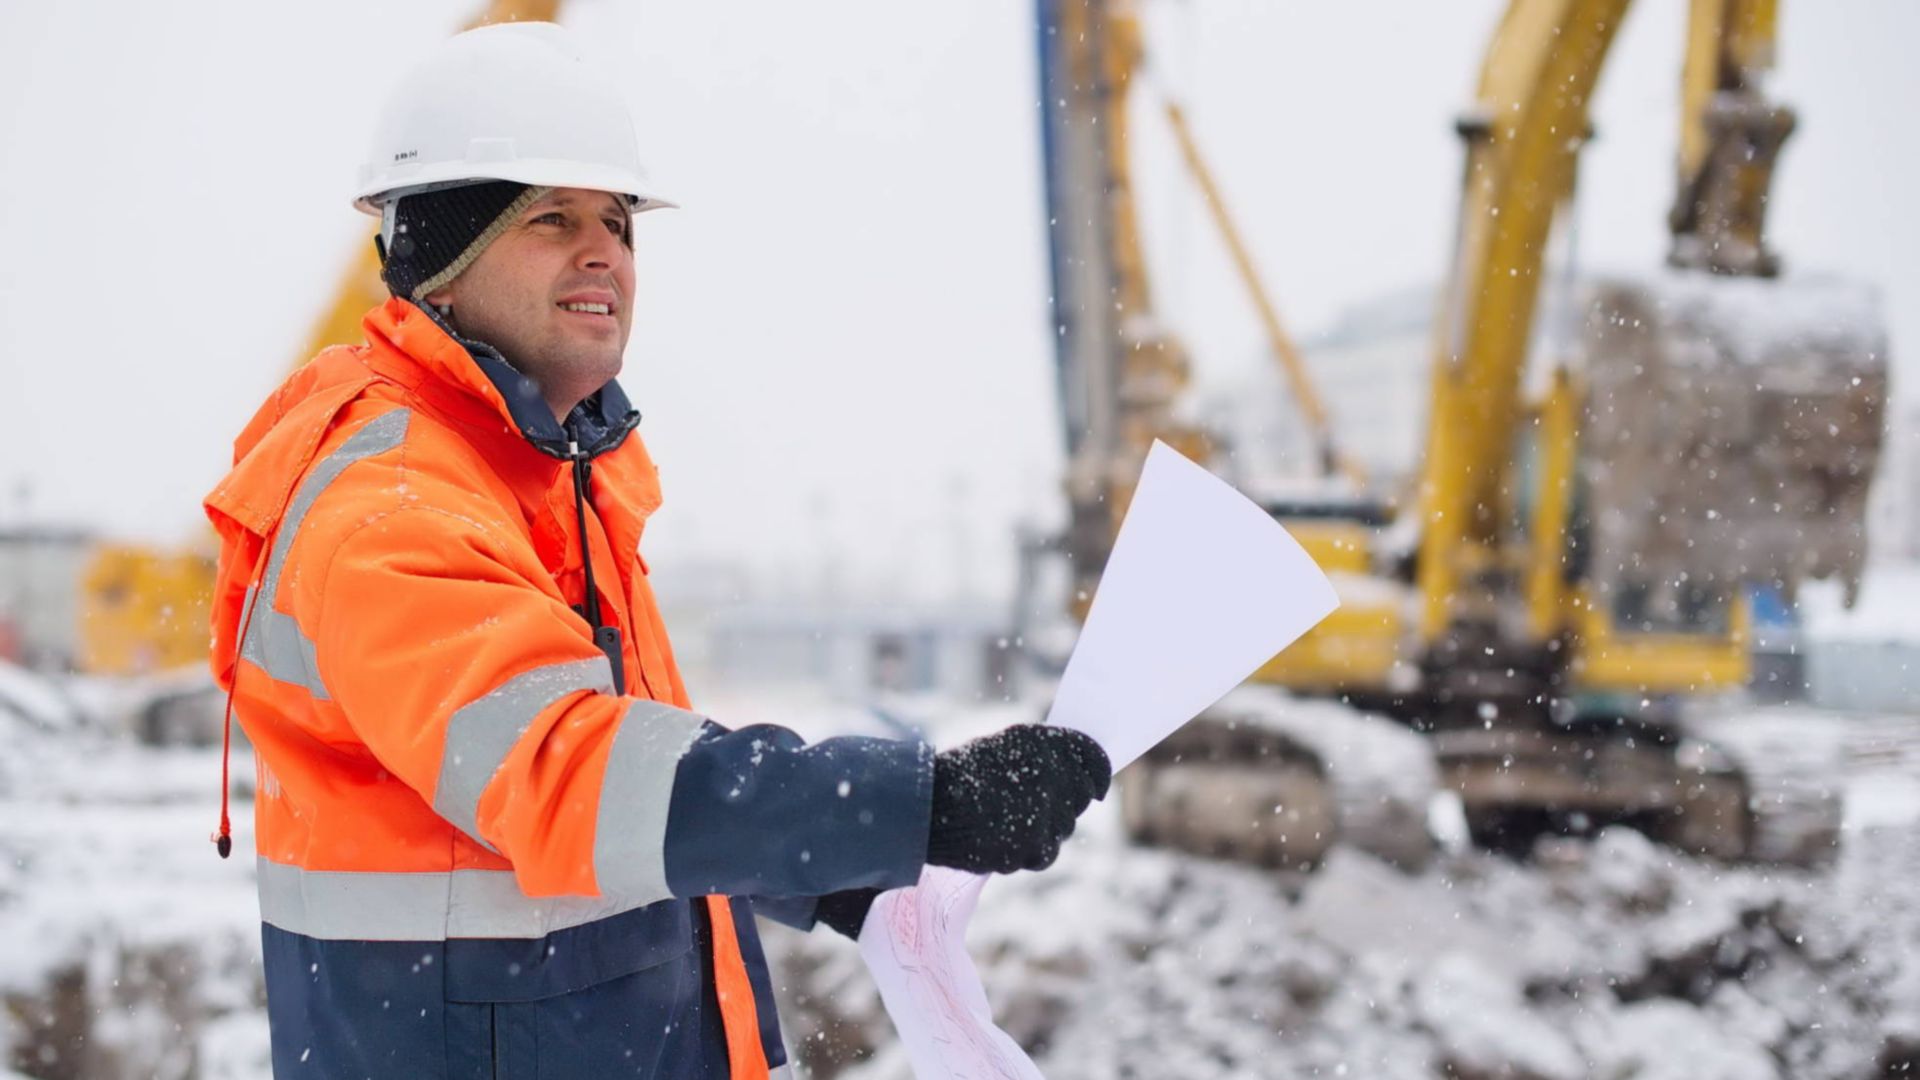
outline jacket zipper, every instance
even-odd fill
[[[588,457],[579,450],[577,440],[568,442],[568,456],[571,461],[576,499],[576,514],[585,585],[585,616],[590,623],[595,644],[606,656],[610,664],[616,694],[624,695],[626,690],[621,629],[617,626],[603,625],[600,601],[592,565],[586,515],[590,475]]]

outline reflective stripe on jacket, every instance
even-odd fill
[[[810,745],[771,725],[729,731],[691,711],[638,552],[646,519],[660,503],[658,480],[618,385],[611,383],[558,427],[532,384],[485,347],[456,340],[421,309],[394,299],[365,318],[368,345],[326,350],[275,392],[236,443],[236,466],[206,502],[223,542],[212,663],[257,751],[256,844],[276,1076],[517,1076],[516,1062],[563,1075],[717,1076],[750,1074],[785,1062],[748,896],[807,923],[805,899],[844,889],[911,884],[924,857],[931,784],[931,751],[918,744],[848,737]],[[583,616],[585,580],[570,464],[553,455],[559,437],[593,452],[586,531],[603,623],[621,628],[625,696]]]

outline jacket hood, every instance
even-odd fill
[[[562,460],[571,458],[570,445],[577,444],[579,457],[594,458],[620,447],[641,419],[618,384],[612,381],[574,409],[563,424],[555,420],[536,384],[485,343],[460,340],[425,310],[397,297],[370,311],[362,321],[369,345],[331,347],[291,374],[261,406],[234,442],[233,468],[205,500],[204,508],[225,549],[214,597],[213,669],[223,683],[230,678],[245,594],[255,579],[268,542],[336,418],[376,381],[397,382],[474,418],[494,417],[509,424],[541,453]],[[642,516],[658,504],[657,484],[640,483],[646,494],[634,511]],[[651,461],[640,464],[628,484],[651,478]]]
[[[296,484],[314,458],[335,417],[377,379],[363,361],[363,350],[338,347],[329,349],[295,372],[268,398],[234,442],[234,466],[204,501],[204,510],[220,538],[223,550],[212,603],[211,666],[222,688],[229,686],[238,652],[239,625],[244,616],[246,594],[254,582],[266,554],[267,542],[288,507]]]

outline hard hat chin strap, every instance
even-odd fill
[[[409,258],[414,254],[414,243],[406,234],[406,226],[398,222],[397,207],[400,199],[395,198],[383,203],[381,227],[375,239],[376,248],[383,270],[388,263],[390,257]],[[396,249],[396,237],[400,245]]]

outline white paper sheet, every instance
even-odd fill
[[[1297,542],[1264,510],[1228,484],[1156,440],[1047,719],[1083,731],[1103,744],[1118,771],[1227,693],[1335,609],[1339,604],[1331,583]]]
[[[1209,706],[1337,607],[1333,587],[1300,546],[1261,507],[1163,443],[1155,442],[1047,719],[1100,740],[1117,771]],[[877,897],[858,942],[919,1080],[1041,1080],[1040,1073],[1012,1039],[994,1025],[984,989],[964,943],[966,927],[986,879],[946,868],[927,867],[919,884]]]
[[[917,886],[885,892],[873,902],[858,943],[919,1080],[1043,1080],[1040,1073],[1017,1043],[995,1025],[980,977],[965,947],[965,930],[987,878],[944,867],[928,866]]]

